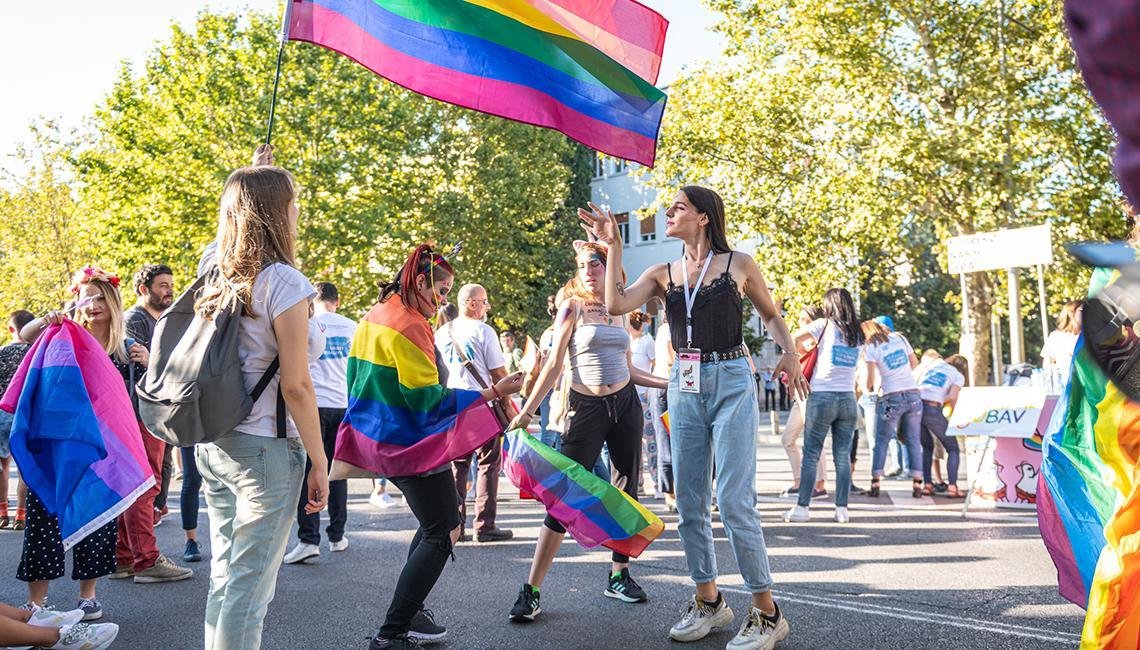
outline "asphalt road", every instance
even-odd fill
[[[774,497],[791,476],[777,439],[764,435],[759,456],[759,505],[776,582],[775,594],[790,622],[792,634],[779,648],[1057,648],[1077,646],[1084,612],[1057,596],[1055,572],[1041,541],[1032,513],[982,510],[962,520],[959,503],[909,497],[909,482],[885,482],[891,498],[853,498],[849,525],[833,524],[830,505],[815,505],[810,524],[784,524],[779,515],[791,502]],[[633,564],[633,573],[651,597],[648,603],[632,605],[602,597],[608,566],[608,551],[587,551],[568,540],[542,589],[544,614],[532,625],[511,624],[506,617],[526,573],[544,512],[532,501],[520,501],[504,478],[499,525],[514,530],[516,539],[505,543],[460,545],[427,603],[450,632],[441,649],[544,648],[681,648],[666,635],[691,591],[674,516],[666,513],[660,501],[647,501],[667,523],[666,532]],[[369,481],[351,481],[348,551],[331,555],[324,544],[322,557],[305,565],[283,566],[266,622],[264,649],[367,649],[366,637],[379,626],[416,524],[405,507],[381,512],[368,504]],[[109,620],[122,627],[116,649],[199,649],[209,563],[202,562],[191,580],[172,584],[136,585],[127,581],[101,581],[98,592]],[[714,518],[722,588],[740,622],[748,602],[721,524]],[[27,592],[14,576],[21,546],[19,534],[0,531],[0,562],[8,576],[0,582],[0,601],[22,603]],[[171,496],[171,515],[157,531],[161,550],[180,562],[183,535],[178,526],[176,483]],[[70,579],[53,583],[50,600],[59,607],[71,606],[78,591]],[[735,626],[684,648],[723,648],[735,632]],[[208,524],[203,507],[200,532],[208,555]]]

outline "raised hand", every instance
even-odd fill
[[[611,247],[619,238],[619,231],[616,219],[611,210],[604,210],[590,201],[588,204],[589,210],[579,208],[578,214],[582,227],[595,239]]]
[[[255,166],[271,166],[275,164],[274,153],[274,146],[270,144],[263,144],[258,146],[254,153],[252,165]]]

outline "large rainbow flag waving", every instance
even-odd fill
[[[1039,478],[1037,507],[1040,532],[1057,568],[1061,596],[1087,609],[1081,648],[1140,649],[1140,493],[1136,491],[1140,475],[1140,404],[1129,400],[1107,377],[1097,364],[1082,338],[1077,343],[1069,385],[1053,418],[1043,444],[1042,471]],[[1095,294],[1113,279],[1111,270],[1095,270],[1090,295]]]
[[[544,505],[551,516],[562,524],[576,541],[585,548],[594,548],[600,545],[630,557],[638,557],[665,528],[660,519],[624,492],[593,474],[589,469],[554,450],[523,430],[508,432],[504,467],[507,477],[521,490],[531,493]]]
[[[336,478],[363,476],[408,476],[421,474],[469,454],[502,431],[489,406],[477,391],[449,389],[441,385],[432,333],[428,322],[421,314],[405,307],[398,294],[373,306],[355,331],[348,364],[349,405],[338,433],[332,475]]]
[[[634,0],[287,0],[286,33],[288,39],[313,43],[346,55],[377,74],[418,93],[453,104],[521,122],[555,129],[599,151],[653,166],[657,135],[667,98],[656,84],[668,21]]]
[[[102,348],[86,330],[70,320],[59,325],[47,328],[28,352],[0,402],[0,408],[14,414],[10,449],[25,482],[43,503],[46,509],[57,516],[66,550],[119,515],[155,483],[140,435],[140,428],[122,378]]]

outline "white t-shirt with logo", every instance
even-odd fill
[[[909,359],[913,353],[913,349],[905,337],[893,331],[889,334],[887,343],[877,344],[868,343],[864,347],[864,355],[867,362],[875,364],[878,373],[881,377],[881,391],[883,395],[909,390],[915,390],[917,386],[912,374],[912,370]]]
[[[939,359],[922,365],[919,370],[918,383],[921,399],[941,403],[946,401],[953,386],[963,387],[966,381],[964,376],[954,367],[943,360]]]
[[[448,369],[448,387],[455,389],[481,390],[478,381],[468,372],[455,349],[455,342],[462,346],[464,356],[472,361],[482,380],[492,386],[489,369],[504,368],[506,364],[496,332],[489,325],[477,320],[461,317],[446,324],[435,332],[435,343]]]
[[[313,319],[323,330],[325,337],[325,344],[322,352],[318,359],[309,365],[319,408],[347,408],[348,400],[346,372],[351,344],[357,326],[356,322],[337,313],[326,312],[316,314]]]
[[[842,392],[854,392],[856,368],[860,357],[861,346],[852,346],[847,343],[840,329],[835,323],[822,319],[818,319],[807,325],[806,330],[818,341],[819,350],[816,364],[810,384],[811,391]]]

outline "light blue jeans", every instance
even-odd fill
[[[883,477],[889,442],[901,430],[905,443],[911,477],[917,479],[922,479],[921,425],[923,406],[918,390],[907,390],[880,396],[877,405],[876,435],[873,453],[872,477]]]
[[[847,507],[851,483],[850,450],[854,440],[854,431],[857,419],[857,406],[854,392],[826,391],[816,391],[809,395],[806,406],[804,448],[800,476],[812,476],[816,474],[827,434],[831,432],[833,460],[836,470],[835,506]],[[806,508],[810,503],[812,490],[802,484],[797,499],[797,504]]]
[[[711,521],[712,473],[715,461],[717,498],[721,518],[746,588],[754,594],[769,591],[772,585],[768,556],[758,513],[755,509],[756,441],[759,419],[755,380],[746,359],[700,364],[700,394],[680,392],[678,381],[679,364],[675,364],[667,393],[671,428],[671,446],[679,521],[678,528],[691,577],[698,584],[711,582],[718,577]]]
[[[205,614],[204,649],[209,650],[255,650],[261,646],[263,621],[274,595],[278,573],[294,519],[304,473],[306,454],[299,439],[280,439],[232,433],[214,442],[197,446],[197,464],[203,480],[211,530],[211,575]]]

